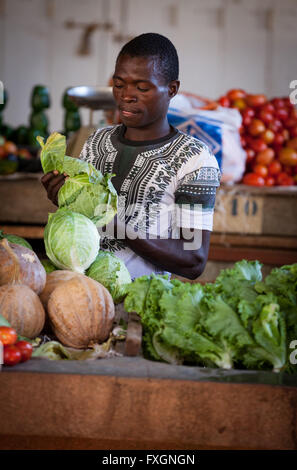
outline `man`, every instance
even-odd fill
[[[147,33],[134,38],[124,46],[117,57],[113,79],[113,92],[119,111],[119,116],[122,124],[96,130],[85,143],[80,158],[91,163],[103,173],[114,173],[113,184],[118,193],[120,204],[116,220],[115,238],[106,233],[101,242],[101,248],[112,251],[124,261],[133,278],[153,272],[171,272],[189,279],[196,279],[203,271],[207,260],[216,190],[219,185],[220,173],[216,159],[202,142],[181,132],[169,125],[167,115],[170,100],[177,94],[180,83],[178,79],[179,65],[176,49],[169,39],[154,33]],[[57,194],[67,175],[58,175],[54,172],[43,176],[42,181],[51,200],[57,204]],[[125,239],[117,235],[123,232],[123,227],[126,234]],[[159,225],[165,225],[162,230]]]

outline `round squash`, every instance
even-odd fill
[[[44,268],[35,253],[30,249],[20,245],[8,242],[7,239],[3,239],[0,243],[0,286],[7,284],[15,284],[13,283],[25,284],[38,294],[42,292],[46,282],[46,273]]]
[[[48,301],[48,312],[52,328],[56,336],[64,345],[80,349],[86,348],[91,346],[95,343],[101,343],[107,339],[111,331],[115,314],[114,304],[111,295],[105,287],[96,281],[83,275],[80,275],[58,285],[51,294]]]
[[[47,305],[49,298],[51,294],[58,285],[75,277],[81,276],[82,275],[78,273],[73,271],[65,270],[56,270],[46,275],[46,283],[44,288],[40,295],[40,299],[45,309],[47,309]]]
[[[45,311],[37,294],[25,284],[8,284],[0,287],[0,309],[1,315],[3,315],[19,335],[29,338],[34,338],[42,331],[45,321]]]

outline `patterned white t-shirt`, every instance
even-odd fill
[[[216,159],[207,146],[199,140],[172,127],[169,135],[158,140],[142,142],[128,141],[124,136],[125,128],[122,124],[96,130],[87,140],[81,152],[80,158],[92,164],[104,174],[111,173],[116,175],[111,180],[119,195],[117,218],[138,234],[149,234],[153,238],[160,236],[164,238],[178,238],[182,229],[212,230],[216,189],[220,183],[220,170]],[[149,263],[126,246],[123,233],[113,234],[111,229],[101,239],[101,248],[113,252],[125,262],[132,278],[147,274],[162,272],[161,268]]]

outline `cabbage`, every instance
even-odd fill
[[[100,237],[96,227],[92,221],[83,215],[78,213],[73,212],[66,209],[59,209],[55,214],[49,214],[48,223],[45,228],[44,235],[44,239],[47,256],[58,268],[75,271],[83,274],[87,268],[92,264],[98,254],[100,242]]]
[[[41,155],[41,162],[44,173],[56,170],[69,176],[59,191],[58,196],[58,202],[59,208],[66,208],[70,210],[84,215],[89,218],[95,223],[97,227],[101,227],[109,223],[113,218],[117,211],[117,194],[115,189],[111,182],[112,174],[108,173],[104,175],[91,164],[76,158],[73,158],[65,155],[66,149],[66,139],[64,135],[54,132],[49,137],[45,144],[43,138],[38,135],[37,139],[42,148]]]
[[[45,259],[47,260],[41,260],[41,264],[42,264],[47,274],[52,272],[58,269],[49,259]]]
[[[131,283],[131,276],[123,261],[112,253],[100,251],[95,260],[86,272],[86,275],[90,277],[103,285],[108,289],[112,296],[114,303],[118,303],[122,301],[126,293],[126,286]]]
[[[20,245],[28,248],[32,250],[33,252],[33,249],[29,242],[23,238],[19,236],[11,234],[5,234],[1,229],[0,232],[0,240],[4,239],[5,237],[8,241],[8,242]]]

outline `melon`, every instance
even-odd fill
[[[108,338],[112,328],[115,312],[113,300],[108,290],[98,282],[84,275],[80,275],[60,284],[54,289],[49,298],[47,308],[51,326],[56,336],[65,346],[69,346],[74,348],[83,349],[90,347],[94,344],[103,342]]]
[[[0,286],[8,284],[24,284],[31,288],[36,294],[40,294],[44,288],[46,281],[46,273],[44,268],[35,253],[30,249],[20,245],[8,242],[8,239],[3,239],[0,243]]]
[[[41,302],[37,294],[29,287],[23,284],[8,284],[0,287],[0,310],[1,314],[9,323],[14,330],[20,335],[29,338],[34,338],[42,331],[45,321],[45,312]]]
[[[57,270],[47,274],[46,279],[46,283],[44,288],[40,295],[40,299],[45,309],[47,309],[47,305],[49,298],[51,294],[58,285],[75,277],[77,277],[83,275],[76,272],[68,270]]]

